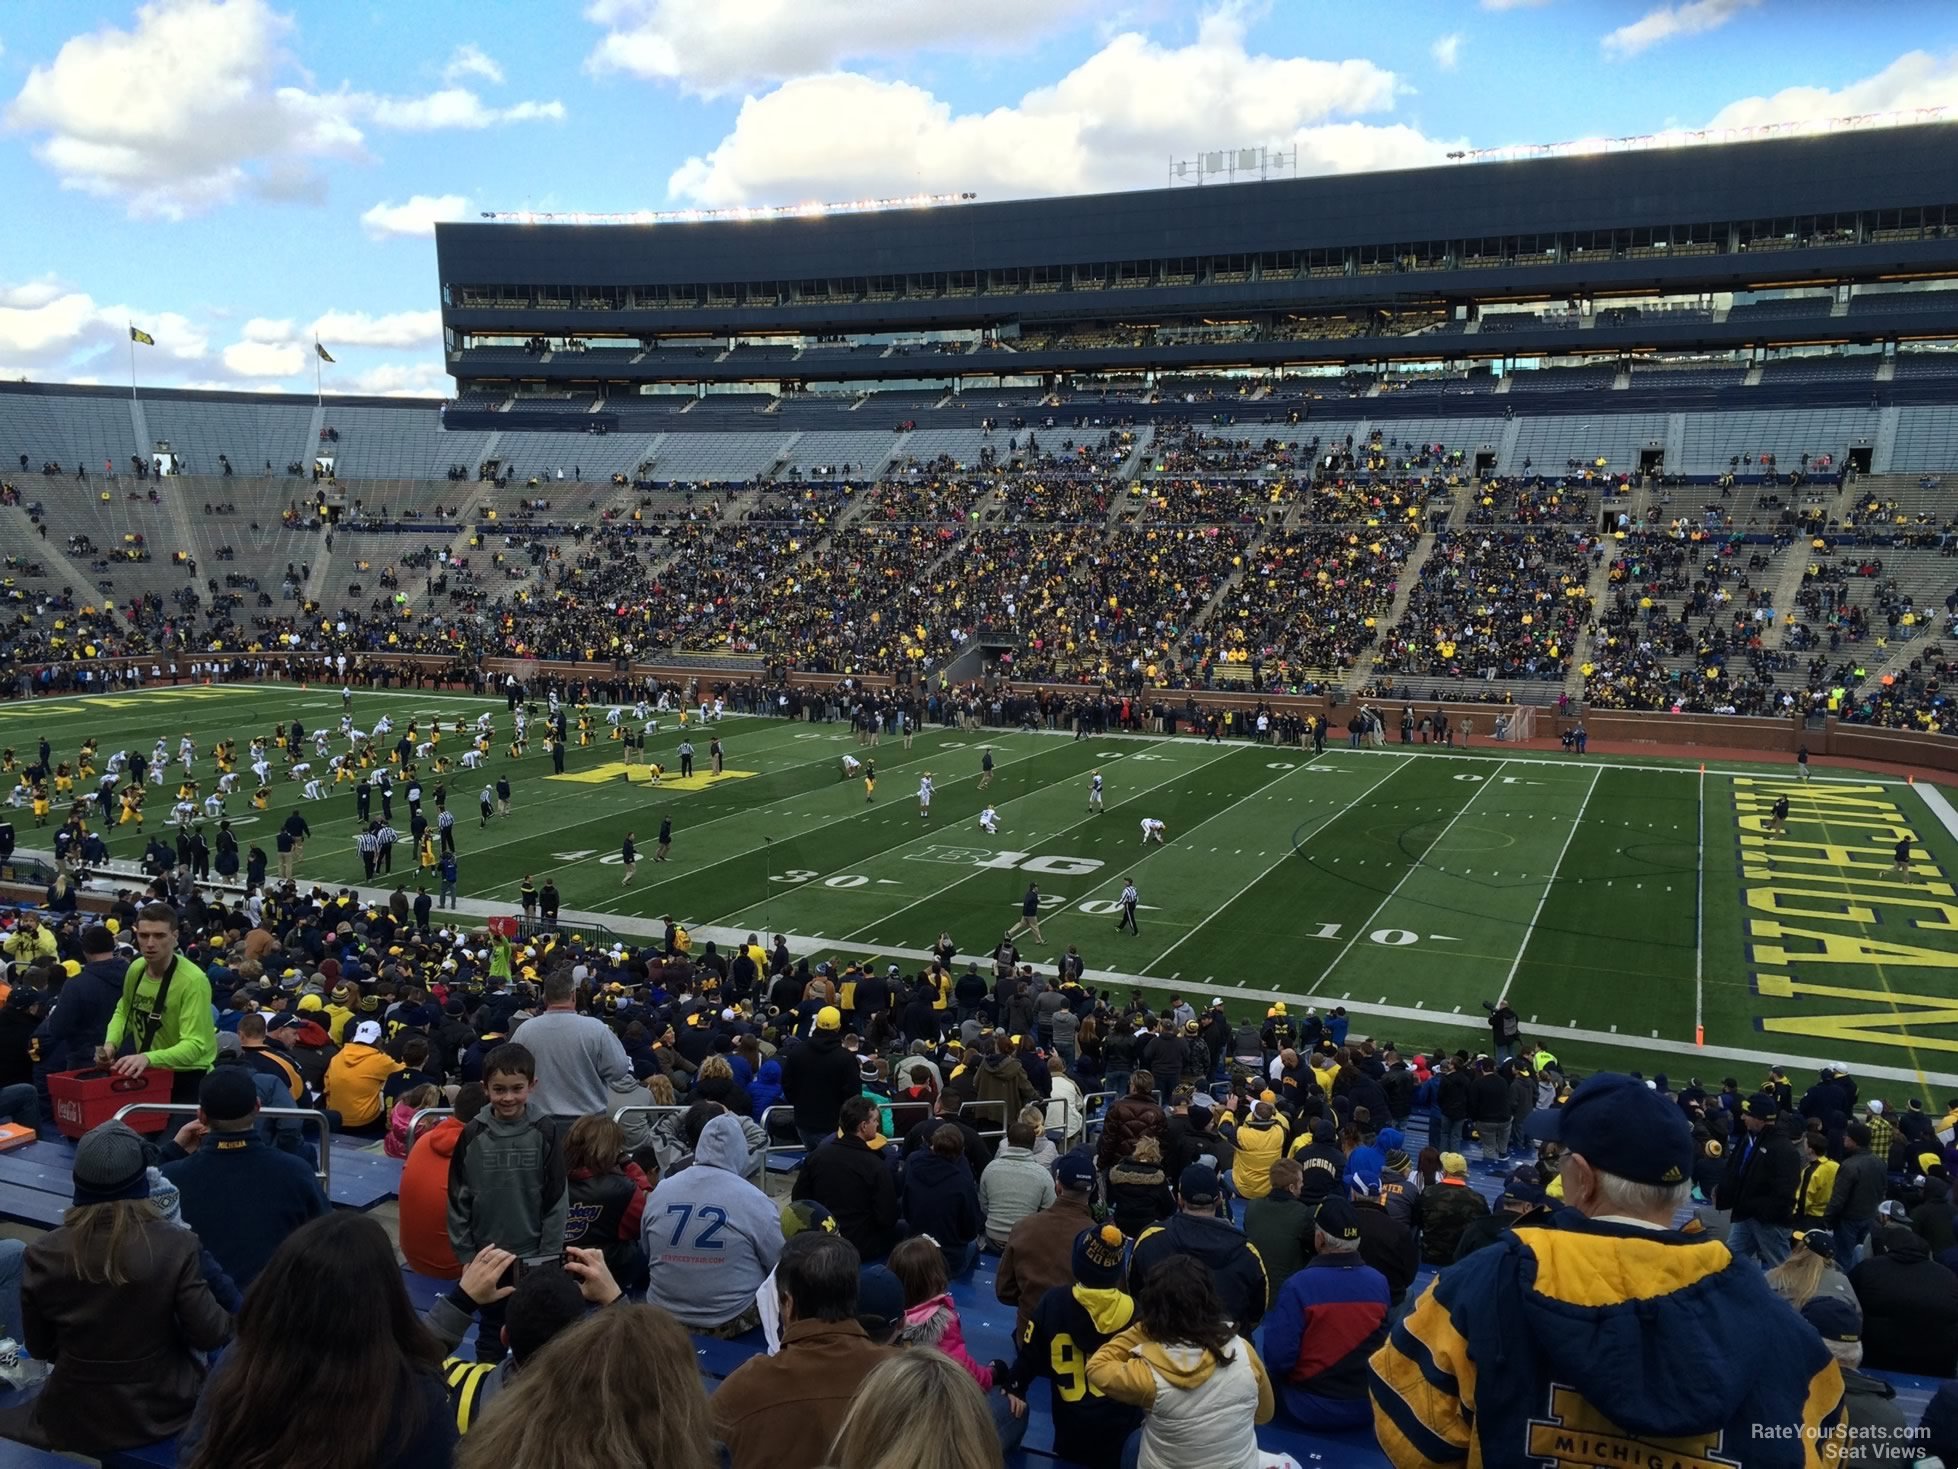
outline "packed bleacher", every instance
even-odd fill
[[[0,393],[0,439],[24,471],[0,485],[0,653],[16,664],[55,669],[117,656],[387,651],[431,660],[599,655],[771,658],[842,673],[928,672],[969,648],[976,632],[1031,638],[998,665],[1062,678],[1281,691],[1348,675],[1522,678],[1617,707],[1760,711],[1801,701],[1853,721],[1942,729],[1945,703],[1924,644],[1948,630],[1951,583],[1933,562],[1958,552],[1941,476],[1957,443],[1946,410],[1911,401],[1898,408],[1884,474],[1852,472],[1851,453],[1873,453],[1867,408],[1840,406],[1560,415],[1383,406],[1380,375],[1231,380],[1230,393],[1207,393],[1201,377],[1163,378],[1145,414],[1041,411],[1136,404],[1121,379],[1076,383],[1058,403],[1031,389],[981,389],[940,416],[921,388],[873,395],[931,417],[889,435],[771,428],[785,402],[674,395],[657,423],[572,454],[542,427],[500,436],[447,428],[424,405],[323,404],[318,441],[273,453],[314,408],[159,397],[155,415],[197,429],[170,457],[107,454],[107,477],[69,485],[71,468],[114,439],[132,410],[79,390]],[[1823,545],[1794,606],[1763,608],[1775,572],[1756,571],[1745,623],[1723,608],[1643,610],[1637,631],[1594,615],[1575,661],[1561,625],[1553,657],[1523,604],[1541,596],[1528,559],[1479,558],[1487,609],[1434,594],[1459,579],[1460,538],[1417,539],[1421,531],[1533,532],[1577,574],[1603,516],[1625,531]],[[1309,615],[1328,602],[1276,574],[1320,528],[1364,527],[1363,545],[1408,543],[1388,584],[1412,596],[1319,626]],[[991,564],[1024,585],[966,586],[969,567]],[[1883,577],[1841,571],[1844,556],[1892,567]],[[976,539],[1009,527],[1047,528],[1039,539]],[[1665,467],[1632,472],[1631,460],[1663,452]],[[1242,592],[1262,562],[1266,596]],[[693,519],[693,502],[714,503],[719,520]],[[1216,412],[1175,415],[1207,396]]]
[[[1697,1443],[1796,1417],[1815,1424],[1820,1446],[1745,1463],[1826,1463],[1836,1443],[1887,1444],[1903,1462],[1958,1447],[1958,1225],[1949,1188],[1957,1110],[1828,1066],[1809,1078],[1575,1077],[1507,1005],[1492,1007],[1486,1045],[1402,1045],[1353,1033],[1343,1008],[1204,1009],[1175,994],[1100,991],[1032,944],[943,948],[911,973],[815,964],[762,934],[627,941],[578,932],[547,881],[506,929],[395,894],[276,882],[229,901],[169,868],[92,916],[36,905],[1,918],[0,1107],[17,1146],[0,1156],[0,1213],[38,1233],[0,1246],[0,1462],[31,1464],[42,1448],[136,1465],[642,1463],[782,1469],[1024,1465],[1438,1463],[1448,1442],[1491,1463],[1519,1456],[1530,1426],[1503,1403],[1560,1381],[1566,1412],[1621,1416],[1657,1345],[1699,1381],[1723,1382],[1746,1353],[1748,1392],[1673,1391],[1639,1404],[1639,1433]],[[186,1108],[107,1122],[76,1114],[71,1073],[108,1062],[132,1098]],[[319,1385],[361,1382],[358,1415]],[[398,1197],[393,1235],[367,1211]]]
[[[1592,557],[1604,554],[1589,538],[1556,533],[1471,529],[1442,532],[1419,573],[1403,618],[1385,635],[1375,669],[1382,673],[1552,680],[1563,678],[1591,609],[1588,588]]]
[[[1320,679],[1332,680],[1353,669],[1374,641],[1393,601],[1414,541],[1403,528],[1391,524],[1383,529],[1297,528],[1270,535],[1251,553],[1240,581],[1226,593],[1192,641],[1199,654],[1213,659],[1212,677],[1234,671],[1254,688],[1277,693]]]

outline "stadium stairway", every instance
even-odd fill
[[[1409,553],[1401,572],[1394,599],[1388,611],[1376,619],[1376,625],[1384,631],[1399,626],[1404,619],[1421,572],[1434,549],[1437,539],[1436,532],[1428,531],[1423,533]],[[1362,690],[1373,683],[1380,644],[1377,639],[1356,663],[1347,678],[1348,687]]]
[[[16,556],[31,562],[38,561],[46,567],[46,576],[39,578],[26,578],[17,573],[8,573],[25,582],[57,592],[65,586],[73,589],[75,596],[82,601],[94,600],[96,580],[88,570],[70,557],[65,549],[65,537],[50,524],[48,536],[44,539],[23,508],[16,511],[0,510],[0,556]]]

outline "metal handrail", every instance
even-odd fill
[[[798,1135],[797,1141],[786,1143],[774,1142],[768,1119],[779,1113],[787,1115],[793,1128],[794,1106],[784,1103],[777,1103],[765,1109],[759,1121],[767,1137],[763,1151],[765,1175],[767,1171],[767,1158],[775,1151],[797,1151],[806,1155],[810,1150],[804,1147]]]
[[[614,1122],[622,1122],[629,1115],[643,1113],[651,1115],[684,1114],[690,1110],[690,1106],[671,1104],[647,1103],[649,1104],[626,1104],[614,1109],[611,1115]]]
[[[424,1121],[454,1115],[454,1107],[426,1107],[417,1110],[411,1117],[407,1129],[407,1139],[411,1147],[414,1141],[420,1136]]]
[[[324,1193],[330,1198],[331,1125],[325,1111],[310,1108],[260,1107],[255,1115],[266,1118],[314,1119],[320,1124],[321,1134],[318,1150],[318,1165],[314,1171]],[[120,1122],[133,1113],[141,1112],[196,1116],[202,1112],[201,1107],[195,1104],[140,1102],[128,1103],[116,1112],[112,1120]]]
[[[965,1118],[971,1109],[996,1107],[1000,1109],[1000,1126],[995,1130],[974,1129],[980,1137],[989,1141],[1006,1138],[1008,1125],[1007,1104],[1002,1098],[983,1101],[977,1100],[963,1103],[958,1114],[959,1118]]]
[[[1108,1109],[1117,1094],[1110,1089],[1084,1093],[1083,1100],[1084,1111],[1083,1140],[1088,1140],[1097,1135],[1104,1125]],[[1101,1101],[1098,1109],[1095,1105],[1097,1099]]]

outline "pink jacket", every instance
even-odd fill
[[[934,1346],[948,1355],[973,1377],[983,1392],[989,1392],[994,1384],[991,1367],[975,1362],[966,1348],[959,1315],[951,1297],[948,1293],[939,1295],[908,1309],[897,1338],[900,1342],[912,1345]]]
[[[384,1143],[384,1151],[387,1156],[395,1158],[406,1158],[409,1152],[408,1129],[417,1109],[404,1102],[397,1102],[391,1112],[389,1126]]]

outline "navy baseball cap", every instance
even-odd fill
[[[1219,1186],[1216,1171],[1207,1165],[1196,1163],[1186,1166],[1181,1172],[1178,1182],[1178,1191],[1184,1202],[1198,1205],[1214,1203],[1218,1196]]]
[[[1059,1182],[1067,1188],[1081,1190],[1089,1189],[1095,1181],[1095,1167],[1091,1158],[1071,1152],[1060,1157],[1056,1171]]]
[[[1352,1204],[1339,1194],[1333,1194],[1324,1199],[1318,1206],[1315,1216],[1315,1227],[1330,1238],[1343,1241],[1354,1241],[1362,1237],[1357,1213]]]
[[[1593,1167],[1632,1182],[1668,1186],[1684,1182],[1689,1176],[1694,1150],[1691,1129],[1679,1107],[1635,1077],[1617,1073],[1596,1073],[1579,1084],[1563,1107],[1535,1115],[1528,1126],[1533,1136],[1561,1143],[1569,1152],[1583,1155]]]
[[[1535,1206],[1546,1201],[1546,1192],[1537,1169],[1534,1165],[1526,1164],[1517,1167],[1506,1177],[1499,1201],[1505,1205]]]

